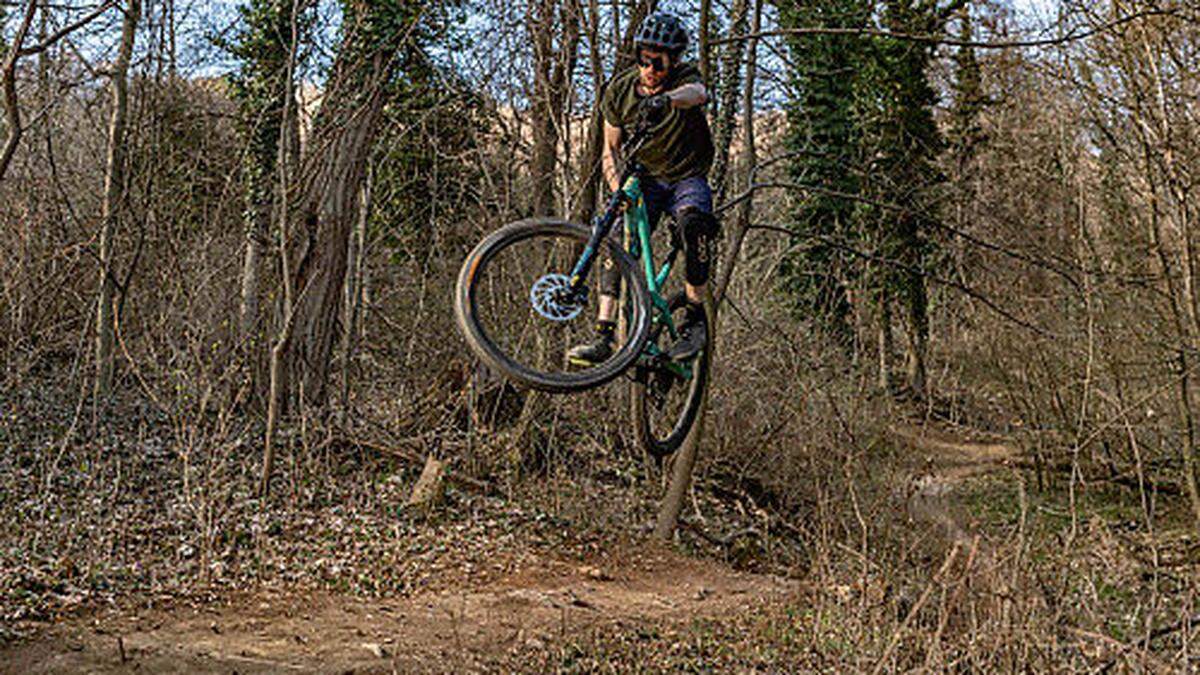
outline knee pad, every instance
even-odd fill
[[[599,277],[599,289],[601,294],[613,297],[619,297],[620,293],[621,279],[620,271],[615,261],[610,256],[604,255],[602,265]]]
[[[698,286],[708,282],[712,260],[715,255],[715,242],[718,226],[716,218],[710,213],[694,208],[687,207],[681,210],[679,217],[684,243],[686,280],[691,285]]]

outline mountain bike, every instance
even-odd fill
[[[578,392],[608,383],[624,373],[629,373],[634,427],[639,442],[650,455],[661,459],[679,448],[702,407],[711,359],[709,347],[687,361],[674,362],[665,353],[678,337],[677,324],[687,303],[683,291],[667,296],[663,294],[683,246],[677,223],[670,221],[670,252],[657,264],[651,244],[652,229],[640,186],[645,173],[635,156],[649,136],[648,124],[639,123],[622,149],[627,162],[621,173],[621,190],[615,191],[591,227],[552,218],[530,218],[505,225],[484,238],[466,258],[459,274],[455,295],[456,323],[476,356],[518,384],[553,393]],[[592,337],[595,312],[589,302],[603,270],[616,270],[621,280],[623,330],[618,331],[613,355],[602,363],[580,368],[569,363],[565,355],[569,346]],[[608,236],[623,214],[624,246]]]

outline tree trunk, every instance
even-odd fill
[[[711,0],[701,0],[699,11],[698,52],[698,68],[706,85],[712,82],[711,76],[711,59],[710,30],[712,21],[711,12],[712,4]]]
[[[531,160],[531,176],[534,196],[532,204],[534,215],[549,216],[556,212],[554,186],[558,183],[555,173],[559,144],[564,128],[564,112],[578,51],[581,33],[580,14],[575,3],[564,3],[556,15],[556,0],[539,0],[530,6],[527,26],[533,46],[534,89],[530,108],[533,133]],[[557,32],[559,36],[557,51],[554,38]]]
[[[738,100],[743,46],[745,41],[737,40],[725,46],[724,55],[720,69],[722,77],[714,97],[718,104],[714,135],[715,157],[711,175],[715,199],[718,203],[724,199],[731,144],[738,110]],[[735,0],[729,30],[729,38],[746,33],[748,0]]]
[[[690,486],[702,436],[711,386],[706,386],[700,411],[681,447],[672,459],[670,466],[670,479],[667,491],[659,510],[654,534],[658,539],[669,540],[677,528],[685,497]],[[710,352],[709,359],[715,359],[716,351],[715,344],[719,326],[719,304],[727,290],[740,247],[751,220],[751,200],[747,199],[740,208],[737,228],[727,260],[726,270],[719,283],[711,285],[718,287],[716,296],[710,290],[704,297],[706,312],[710,318],[710,329],[707,348]],[[756,160],[753,121],[757,39],[752,37],[748,48],[749,53],[743,98],[743,104],[747,113],[743,121],[746,142],[743,148],[743,160],[747,170],[746,185],[752,184]],[[760,25],[762,0],[755,0],[752,32],[757,33]]]
[[[245,226],[245,251],[243,260],[240,311],[240,333],[243,340],[250,341],[256,335],[259,317],[260,272],[263,249],[268,236],[271,216],[270,204],[251,199],[247,205],[247,212]],[[251,187],[248,192],[256,191]],[[269,183],[269,178],[262,181]]]
[[[363,284],[365,265],[365,247],[367,226],[370,214],[374,171],[368,166],[361,191],[356,226],[350,236],[347,267],[350,273],[346,276],[345,293],[345,312],[343,338],[343,351],[344,357],[342,387],[343,408],[348,408],[349,402],[350,372],[356,346],[357,328],[360,322],[363,303]]]
[[[742,94],[742,106],[745,113],[742,120],[744,140],[742,162],[745,174],[743,186],[746,191],[752,190],[757,169],[756,142],[754,130],[757,53],[758,38],[749,38],[747,47],[748,51],[745,77]],[[738,208],[738,215],[727,252],[724,256],[723,271],[718,282],[715,296],[716,306],[719,309],[731,282],[735,265],[746,234],[751,224],[752,217],[753,197],[751,193]],[[755,0],[751,31],[752,35],[758,33],[761,25],[762,0]],[[737,70],[737,64],[732,65]]]
[[[552,114],[552,100],[554,96],[551,84],[553,65],[554,0],[536,0],[528,5],[527,28],[533,49],[533,87],[530,109],[530,121],[532,128],[532,145],[530,166],[533,200],[532,207],[534,216],[551,216],[554,210],[553,175],[558,137]]]
[[[288,370],[294,382],[306,403],[317,407],[325,402],[332,353],[338,331],[347,265],[348,241],[355,222],[365,165],[382,110],[383,88],[377,86],[360,106],[348,101],[327,101],[337,107],[324,117],[324,127],[315,130],[311,153],[306,153],[304,168],[307,183],[302,192],[302,206],[296,216],[297,244],[300,250],[293,286],[297,291],[294,333],[288,342]],[[382,69],[382,57],[376,60]]]
[[[710,381],[705,387],[700,408],[691,428],[680,447],[671,458],[667,469],[670,475],[666,493],[660,506],[653,535],[660,540],[669,541],[673,536],[691,484],[701,442],[711,386]],[[704,303],[707,315],[715,320],[717,307],[710,290],[705,293]],[[716,330],[711,330],[706,347],[710,360],[715,358]]]
[[[603,149],[603,121],[600,111],[600,103],[604,89],[603,67],[599,51],[599,38],[598,0],[590,0],[589,5],[591,11],[589,37],[593,78],[596,90],[587,143],[581,160],[582,174],[582,184],[579,190],[579,197],[572,209],[572,220],[579,222],[588,222],[594,213],[602,173],[599,167]],[[633,12],[617,52],[614,72],[618,73],[633,64],[633,39],[637,28],[641,22],[657,6],[657,0],[640,0],[634,5]],[[614,14],[614,38],[618,31],[618,16]]]
[[[594,98],[588,123],[588,133],[580,163],[580,185],[577,190],[578,196],[571,206],[571,221],[585,223],[591,220],[595,209],[601,172],[600,166],[603,138],[603,121],[600,105],[605,89],[599,30],[599,0],[588,0],[587,33],[589,49],[589,59],[594,91]]]
[[[7,46],[3,67],[0,71],[0,92],[2,92],[7,127],[5,141],[0,152],[0,181],[3,179],[14,156],[23,131],[16,83],[18,62],[25,38],[30,28],[37,9],[37,0],[28,0],[22,19],[16,30],[11,44]],[[5,46],[0,41],[0,47]]]
[[[113,373],[114,305],[116,290],[115,276],[112,269],[114,240],[118,228],[124,192],[125,134],[128,112],[127,75],[141,9],[140,0],[129,0],[123,21],[121,42],[112,72],[113,108],[111,112],[101,232],[99,245],[100,287],[97,306],[96,345],[96,362],[97,368],[94,391],[96,400],[106,398],[111,391]]]

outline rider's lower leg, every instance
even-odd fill
[[[669,358],[677,361],[684,360],[694,357],[705,345],[707,341],[707,328],[703,304],[707,283],[696,285],[687,282],[686,287],[687,302],[684,318],[679,329],[679,338],[668,352]]]
[[[601,293],[595,339],[590,342],[574,346],[568,351],[567,356],[569,362],[575,365],[586,366],[593,366],[605,361],[612,356],[618,306],[618,299],[610,294]]]

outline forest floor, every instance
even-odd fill
[[[768,576],[740,573],[713,562],[690,559],[667,550],[644,546],[611,552],[585,565],[547,559],[530,563],[517,574],[489,584],[393,599],[368,599],[325,592],[259,591],[207,603],[178,603],[148,611],[109,609],[49,628],[35,640],[0,654],[1,669],[17,672],[273,672],[290,670],[343,672],[487,670],[517,663],[556,665],[561,659],[553,645],[595,629],[678,624],[701,618],[748,612],[765,603],[778,603],[800,590],[796,582]]]
[[[519,546],[492,546],[495,536],[441,549],[448,558],[472,548],[474,564],[490,568],[491,574],[471,574],[472,562],[459,567],[467,572],[418,592],[381,597],[280,583],[246,590],[186,594],[150,601],[135,594],[42,621],[25,622],[23,635],[0,646],[0,672],[407,672],[584,670],[615,662],[650,671],[726,665],[740,669],[821,664],[792,617],[816,593],[848,594],[847,588],[811,588],[801,579],[736,570],[724,561],[685,553],[676,548],[608,535],[562,552],[550,543],[517,553]],[[931,529],[944,529],[949,541],[969,539],[972,525],[961,516],[957,493],[965,481],[995,472],[1016,458],[1016,450],[1002,442],[970,440],[961,434],[917,425],[893,426],[889,435],[911,451],[903,454],[908,481],[910,517]]]

